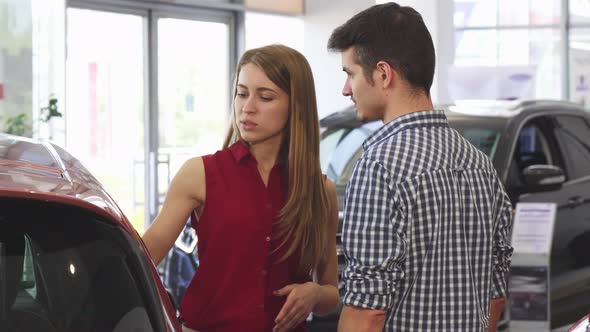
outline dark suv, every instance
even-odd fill
[[[438,107],[445,110],[451,126],[478,148],[489,156],[498,172],[514,205],[518,202],[554,202],[558,206],[551,257],[550,287],[551,291],[551,316],[552,328],[574,323],[582,316],[590,311],[590,112],[578,105],[566,102],[537,100],[533,101],[516,101],[470,102]],[[322,169],[336,184],[340,211],[342,211],[345,188],[357,159],[362,154],[362,142],[381,126],[381,122],[361,123],[356,117],[353,107],[322,119],[321,160]],[[337,241],[339,272],[345,267],[340,240],[340,226]],[[337,319],[337,313],[330,317],[313,319]],[[340,282],[341,296],[344,290]]]

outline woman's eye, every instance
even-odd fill
[[[262,96],[259,98],[263,101],[268,102],[273,100],[273,98],[271,97],[266,97]]]
[[[239,92],[235,95],[238,97],[242,98],[246,97],[246,93],[239,93]]]

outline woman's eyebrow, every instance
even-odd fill
[[[266,91],[276,93],[276,91],[270,88],[266,87],[259,87],[255,90],[259,92],[264,92]],[[245,85],[241,84],[238,84],[237,86],[244,89],[248,90],[248,89]]]

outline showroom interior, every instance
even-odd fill
[[[314,74],[320,118],[351,105],[351,101],[341,95],[343,79],[339,54],[328,52],[326,45],[329,33],[349,16],[375,3],[363,0],[331,1],[213,1],[15,0],[2,0],[2,48],[0,70],[2,126],[11,118],[25,113],[23,130],[26,136],[51,139],[77,156],[109,189],[137,229],[142,230],[154,218],[169,181],[183,161],[190,156],[213,152],[220,147],[226,129],[234,64],[243,50],[272,43],[281,43],[299,50],[308,58]],[[561,99],[584,103],[590,92],[586,75],[589,66],[590,3],[582,0],[457,1],[447,0],[400,1],[416,8],[423,16],[432,34],[437,55],[436,75],[431,93],[435,104],[464,99],[503,99],[516,98]],[[53,98],[62,117],[53,117],[46,121],[49,103]],[[510,81],[507,77],[520,73],[523,79]]]
[[[187,159],[217,151],[221,148],[229,121],[235,64],[245,50],[279,42],[295,49],[307,57],[313,72],[320,119],[352,107],[352,101],[341,94],[345,78],[339,53],[327,51],[327,42],[332,31],[353,15],[384,0],[0,0],[0,132],[55,143],[70,152],[99,180],[140,235],[155,219],[166,195],[170,181]],[[568,102],[590,113],[590,0],[398,0],[398,4],[411,6],[421,13],[433,39],[436,52],[436,70],[430,97],[436,105],[449,105],[478,100],[516,102],[524,100],[551,100]],[[578,169],[588,171],[577,180],[590,184],[590,159],[581,159]],[[569,320],[552,327],[554,331],[567,331],[574,321]],[[525,323],[520,331],[550,331],[544,324],[528,329]],[[577,291],[590,293],[590,282],[584,283]],[[590,196],[585,196],[586,211],[590,214]],[[549,314],[531,320],[550,321]],[[585,216],[586,230],[590,230],[589,214]],[[316,330],[333,331],[334,325]],[[530,257],[525,255],[517,261],[524,262]],[[589,298],[583,308],[590,308]]]

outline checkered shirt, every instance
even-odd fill
[[[512,207],[494,168],[487,156],[473,146],[456,131],[450,128],[444,112],[435,110],[411,113],[391,121],[368,138],[363,144],[364,152],[357,162],[346,191],[343,231],[343,247],[347,265],[343,274],[346,290],[343,301],[345,305],[386,311],[385,331],[487,331],[490,299],[506,297],[506,281],[512,250],[508,238],[512,221]]]

